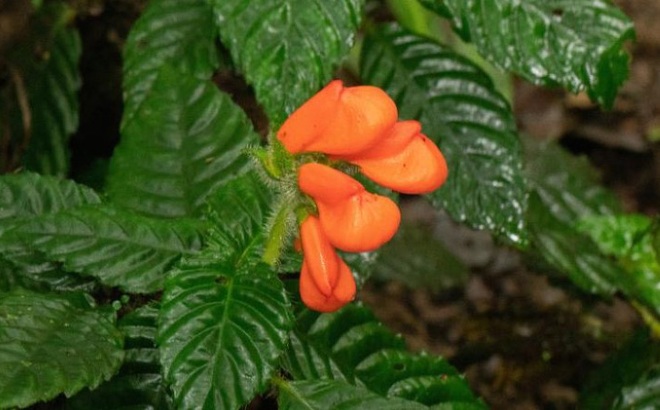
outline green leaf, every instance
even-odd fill
[[[408,384],[413,384],[422,380],[436,380],[440,383],[444,383],[450,380],[459,380],[463,386],[456,386],[462,390],[468,389],[467,384],[459,378],[456,370],[445,360],[440,357],[432,356],[425,353],[415,355],[403,350],[385,349],[372,354],[355,369],[358,378],[362,381],[372,390],[380,394],[390,396],[401,396],[402,387]],[[422,389],[427,391],[440,389]],[[470,393],[469,400],[473,399]]]
[[[528,0],[524,1],[510,0],[421,0],[422,4],[444,16],[450,18],[455,30],[463,39],[474,43],[479,51],[490,61],[535,83],[547,85],[560,85],[575,93],[585,89],[592,99],[608,107],[612,105],[617,89],[628,76],[628,56],[623,47],[625,41],[634,38],[633,24],[621,11],[606,0]]]
[[[238,408],[264,389],[285,346],[289,324],[288,302],[282,283],[270,270],[267,265],[257,265],[237,271],[235,266],[219,263],[207,264],[212,255],[202,255],[202,261],[192,258],[185,261],[166,284],[159,329],[159,342],[166,378],[171,383],[178,409],[195,409]]]
[[[539,143],[527,138],[525,148],[527,161],[525,170],[528,183],[533,191],[529,204],[528,213],[526,217],[531,239],[531,252],[535,253],[546,263],[564,273],[579,287],[586,292],[609,296],[617,290],[615,285],[617,278],[625,275],[624,271],[613,261],[601,253],[595,243],[576,229],[577,220],[590,215],[611,214],[617,210],[618,206],[613,195],[598,184],[596,173],[583,158],[574,157],[553,143]]]
[[[522,173],[521,149],[515,130],[515,124],[509,105],[495,89],[485,73],[474,64],[450,50],[431,41],[412,34],[395,25],[381,27],[366,37],[362,51],[361,76],[364,81],[384,88],[397,102],[401,118],[421,120],[424,132],[440,146],[448,161],[449,177],[444,186],[429,195],[434,205],[444,207],[453,218],[476,229],[488,229],[518,244],[525,243],[524,216],[526,205],[526,188]]]
[[[48,400],[61,393],[70,396],[85,387],[95,387],[115,373],[123,359],[122,336],[115,327],[114,311],[94,309],[82,295],[59,296],[52,294],[42,294],[23,291],[16,291],[8,293],[0,293],[0,345],[3,353],[0,357],[0,408],[24,407],[36,402]]]
[[[579,408],[587,410],[612,409],[652,409],[660,398],[660,344],[650,337],[647,329],[638,332],[627,342],[625,346],[613,355],[599,368],[588,377],[580,396],[580,404]]]
[[[440,240],[436,238],[428,227],[414,224],[403,220],[394,238],[381,248],[375,270],[377,278],[383,280],[396,280],[403,283],[412,288],[423,288],[435,293],[463,284],[467,281],[468,270],[461,260],[452,254]]]
[[[13,251],[10,257],[0,256],[0,291],[9,291],[18,288],[40,291],[83,292],[94,292],[99,286],[93,278],[86,278],[74,273],[64,271],[56,264],[52,263],[42,254],[19,249],[19,254]]]
[[[25,168],[44,174],[66,175],[69,168],[69,153],[68,146],[69,138],[78,126],[78,92],[81,83],[78,66],[82,48],[79,36],[75,29],[63,27],[57,31],[50,49],[46,55],[45,61],[28,74],[26,81],[30,105],[31,127],[28,146],[23,158]]]
[[[184,76],[208,81],[218,66],[218,55],[215,44],[216,30],[213,21],[212,9],[206,0],[152,0],[130,31],[124,51],[123,85],[125,105],[122,128],[129,124],[142,104],[154,87],[160,68],[164,65],[175,66]]]
[[[108,180],[108,193],[116,204],[146,215],[164,217],[199,216],[204,209],[204,202],[208,195],[231,178],[245,171],[249,163],[242,151],[247,145],[257,143],[258,139],[243,111],[231,101],[229,96],[219,91],[212,82],[187,76],[169,66],[164,66],[159,72],[150,92],[137,110],[132,121],[125,124],[121,141],[112,158]]]
[[[47,256],[50,261],[61,262],[66,270],[96,277],[103,283],[110,286],[118,286],[127,291],[141,293],[151,293],[162,289],[165,273],[181,255],[190,254],[201,248],[201,236],[195,224],[184,220],[170,221],[153,219],[110,207],[97,205],[79,207],[74,209],[30,219],[7,233],[0,243],[6,241],[21,241],[25,247],[41,252]]]
[[[617,277],[625,275],[624,271],[613,261],[608,258],[599,251],[597,245],[589,238],[578,231],[574,225],[563,221],[554,216],[549,210],[547,205],[542,202],[538,195],[534,194],[530,197],[527,219],[530,233],[530,252],[538,256],[551,267],[565,274],[576,286],[589,293],[610,296],[617,291],[616,283]]]
[[[43,255],[8,236],[5,232],[16,226],[42,215],[53,214],[83,205],[100,203],[100,199],[94,191],[86,187],[67,180],[25,172],[18,174],[0,176],[0,255],[0,264],[4,277],[0,286],[6,290],[19,286],[36,290],[77,290],[92,291],[95,285],[94,281],[64,271],[56,264],[52,263]]]
[[[556,143],[550,142],[540,142],[527,137],[524,141],[526,163],[525,172],[529,185],[539,196],[550,212],[557,218],[567,223],[574,223],[579,219],[588,215],[611,215],[621,210],[614,194],[600,185],[598,172],[589,163],[585,157],[577,157],[569,153]]]
[[[294,329],[289,336],[288,347],[286,353],[282,358],[282,365],[295,380],[337,379],[344,380],[347,379],[337,365],[330,356],[319,351],[313,343],[311,343],[307,335],[298,329]]]
[[[156,409],[161,410],[174,409],[172,401],[168,394],[162,379],[158,350],[155,343],[158,306],[148,305],[135,310],[121,319],[119,323],[119,330],[125,334],[125,358],[119,373],[110,380],[102,384],[97,389],[84,391],[66,401],[66,410],[119,410]]]
[[[385,398],[375,394],[364,388],[354,386],[340,380],[312,380],[310,381],[296,381],[292,382],[282,381],[278,384],[279,389],[278,402],[280,410],[320,410],[331,409],[354,410],[420,410],[427,409],[427,407],[417,403],[395,398]]]
[[[238,178],[219,190],[212,202],[210,219],[215,225],[207,240],[209,246],[198,255],[184,259],[166,282],[159,322],[158,343],[161,347],[161,358],[167,381],[171,384],[178,409],[211,409],[238,408],[265,388],[286,345],[287,336],[291,326],[290,307],[284,287],[270,267],[260,262],[260,253],[255,251],[263,240],[262,229],[268,204],[260,190],[265,190],[251,172]]]
[[[337,64],[348,52],[353,43],[362,13],[364,0],[339,0],[331,3],[319,0],[283,0],[275,2],[267,0],[255,0],[248,3],[242,0],[210,0],[216,15],[216,22],[222,41],[229,50],[232,58],[249,83],[254,87],[257,99],[262,105],[271,123],[271,129],[277,129],[288,115],[329,81]]]
[[[238,177],[216,191],[209,199],[208,219],[215,228],[208,232],[208,246],[215,253],[223,258],[227,262],[237,267],[241,267],[261,259],[265,239],[264,226],[271,209],[273,197],[269,187],[262,181],[254,170]]]
[[[625,270],[627,274],[615,278],[614,282],[629,297],[646,305],[656,316],[660,318],[660,290],[657,285],[660,281],[660,266],[652,242],[652,220],[645,215],[628,215],[604,216],[589,216],[579,221],[578,229],[594,240],[602,252],[607,255],[614,256]]]
[[[10,223],[20,218],[30,217],[45,214],[52,213],[86,204],[96,204],[101,202],[99,196],[92,190],[83,185],[76,184],[72,181],[28,172],[17,174],[0,175],[0,222],[5,229]]]
[[[612,407],[615,410],[625,410],[652,409],[660,403],[660,365],[656,363],[653,369],[646,374],[639,381],[636,385],[624,388]]]
[[[396,336],[375,319],[372,313],[360,305],[352,304],[335,313],[322,315],[309,311],[302,312],[283,361],[284,369],[297,380],[337,379],[346,381],[356,386],[364,386],[373,392],[389,398],[404,398],[428,405],[446,404],[471,406],[482,409],[483,405],[474,397],[465,381],[450,364],[443,359],[425,354],[413,354],[406,351],[405,344],[400,336]]]

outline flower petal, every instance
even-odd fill
[[[342,261],[338,283],[332,294],[327,296],[320,292],[312,278],[312,274],[307,264],[307,259],[304,259],[299,284],[301,299],[306,306],[313,310],[321,312],[332,312],[339,309],[354,299],[356,291],[356,284],[351,272],[347,265]]]
[[[343,159],[349,161],[356,159],[375,159],[391,157],[405,148],[417,135],[421,133],[421,124],[417,121],[413,120],[397,121],[380,140],[372,147],[367,150],[355,154],[350,156],[340,156],[336,159]]]
[[[318,139],[328,127],[330,123],[337,111],[340,103],[340,96],[344,88],[341,80],[336,80],[331,82],[291,114],[281,127],[277,134],[278,138],[288,151],[292,153],[297,153],[305,151],[307,146],[315,139]]]
[[[338,255],[325,236],[318,218],[314,216],[308,216],[301,225],[301,239],[304,256],[300,280],[300,290],[301,298],[306,305],[312,309],[323,312],[330,312],[338,309],[353,299],[356,291],[356,284],[350,269]]]
[[[364,191],[336,205],[329,205],[323,202],[317,202],[321,225],[331,244],[338,249],[349,252],[367,252],[375,250],[390,240],[396,232],[400,223],[401,216],[398,206],[389,198]]]
[[[321,152],[333,155],[351,155],[362,151],[374,145],[396,122],[398,114],[396,106],[390,97],[380,88],[368,86],[344,87],[340,80],[335,80],[306,102],[288,118],[277,133],[278,138],[290,153],[311,152]]]
[[[300,166],[298,170],[298,183],[301,191],[309,195],[317,201],[322,201],[328,204],[333,204],[343,201],[356,194],[365,190],[364,186],[358,181],[346,174],[328,166],[317,163],[307,163]]]
[[[342,261],[331,246],[322,229],[319,219],[314,216],[308,216],[301,225],[300,232],[303,254],[305,259],[313,281],[321,294],[325,296],[330,296],[338,280],[340,265]]]
[[[409,194],[420,194],[430,192],[438,188],[445,182],[448,173],[446,161],[438,147],[427,137],[419,131],[421,130],[417,121],[404,121],[396,124],[389,136],[376,148],[367,152],[346,159],[350,162],[359,166],[363,174],[378,184],[399,192]]]
[[[392,238],[398,228],[401,216],[398,206],[389,198],[367,192],[363,185],[351,177],[331,167],[316,163],[303,164],[299,169],[298,180],[301,191],[311,196],[316,201],[321,225],[330,243],[335,247],[348,252],[365,252],[375,250]]]

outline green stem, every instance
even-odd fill
[[[291,206],[286,201],[281,202],[276,213],[271,221],[262,259],[266,263],[271,266],[274,266],[278,261],[281,255],[284,244],[288,235],[288,220],[291,213]]]
[[[657,339],[660,338],[660,323],[655,315],[647,308],[640,303],[635,301],[631,301],[631,304],[637,309],[641,316],[643,320],[644,320],[651,330],[653,337]]]

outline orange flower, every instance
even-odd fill
[[[378,145],[371,149],[344,159],[360,167],[361,172],[376,183],[398,192],[410,194],[419,194],[431,192],[443,184],[447,176],[447,166],[444,157],[436,145],[421,133],[421,124],[416,121],[403,121],[396,123]]]
[[[355,281],[349,268],[346,264],[337,254],[329,242],[325,235],[318,218],[314,216],[308,216],[301,225],[301,239],[303,254],[303,262],[300,279],[300,292],[303,303],[312,309],[322,312],[333,312],[354,299],[356,289]]]
[[[344,87],[340,80],[334,80],[307,101],[288,118],[277,133],[277,137],[290,153],[311,152],[321,152],[334,155],[351,155],[365,150],[376,144],[383,134],[387,132],[395,123],[398,115],[396,105],[386,93],[377,87],[369,86]]]
[[[316,201],[321,225],[331,244],[337,248],[349,252],[362,252],[373,251],[391,239],[395,234],[400,222],[400,212],[396,204],[389,198],[367,192],[363,185],[351,177],[330,167],[316,163],[307,163],[300,167],[298,173],[298,181],[301,191],[311,196]]]
[[[331,159],[346,161],[358,166],[364,175],[379,184],[399,192],[411,194],[429,193],[439,187],[447,179],[447,165],[438,147],[422,133],[418,121],[397,121],[397,108],[389,96],[382,90],[369,86],[344,87],[340,80],[331,82],[294,112],[285,122],[277,133],[277,138],[289,153],[317,152],[328,155]],[[362,184],[350,176],[331,167],[317,163],[305,163],[298,168],[298,183],[300,190],[315,201],[319,216],[307,216],[300,227],[303,258],[300,280],[301,299],[309,308],[323,312],[335,311],[352,300],[356,291],[355,281],[348,266],[336,253],[335,248],[350,252],[368,252],[376,249],[391,239],[398,228],[401,216],[397,205],[389,198],[368,192]]]

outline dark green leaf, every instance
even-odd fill
[[[219,91],[212,82],[187,76],[166,65],[160,71],[145,99],[135,113],[134,118],[123,127],[122,139],[113,156],[108,177],[108,191],[114,202],[133,210],[150,216],[173,217],[201,215],[206,197],[218,187],[246,169],[248,161],[242,151],[245,147],[258,141],[244,112],[232,102],[229,96]]]
[[[263,183],[256,172],[249,172],[231,181],[216,191],[209,199],[210,208],[208,214],[208,218],[215,228],[208,233],[208,243],[210,248],[227,262],[239,267],[249,262],[253,263],[261,258],[265,239],[264,232],[264,225],[270,212],[273,196],[268,186]]]
[[[48,53],[46,61],[35,72],[30,74],[28,86],[32,124],[30,135],[30,142],[24,156],[25,167],[43,174],[66,175],[69,168],[69,154],[68,145],[69,137],[78,127],[78,92],[81,82],[78,70],[78,63],[81,53],[81,42],[76,30],[69,28],[62,28],[58,32]]]
[[[0,293],[0,345],[3,353],[0,357],[0,408],[24,407],[39,401],[49,400],[61,393],[70,396],[85,387],[95,387],[112,375],[119,367],[123,358],[122,337],[115,327],[114,313],[93,309],[82,295],[59,296],[52,294],[41,294],[24,291],[15,291],[8,293]]]
[[[590,215],[611,215],[619,211],[620,207],[614,194],[599,184],[599,176],[595,170],[584,157],[575,157],[553,142],[540,142],[530,138],[524,139],[526,160],[525,175],[531,188],[538,194],[547,208],[555,217],[564,222],[574,224],[580,218]]]
[[[323,410],[330,409],[353,410],[419,410],[428,409],[424,405],[396,398],[385,398],[360,387],[354,386],[340,380],[312,380],[310,381],[296,381],[292,382],[282,381],[278,384],[279,389],[278,402],[280,410]]]
[[[621,11],[606,0],[522,0],[420,0],[425,6],[451,19],[455,29],[465,40],[473,42],[481,54],[502,68],[510,70],[533,82],[546,85],[561,85],[574,93],[585,89],[593,100],[611,107],[618,88],[628,76],[628,57],[623,47],[624,42],[634,37],[633,24]]]
[[[598,369],[589,376],[580,397],[580,408],[587,410],[614,409],[652,409],[660,398],[660,344],[650,337],[647,330],[643,330],[634,335],[623,348],[612,356]]]
[[[483,405],[475,399],[465,381],[444,359],[423,354],[413,354],[406,351],[403,340],[392,333],[376,320],[372,313],[362,306],[352,304],[335,313],[322,315],[309,311],[302,312],[298,319],[298,326],[295,331],[283,362],[284,367],[296,380],[341,379],[357,386],[364,386],[373,392],[389,398],[405,398],[428,405],[443,403],[449,405],[464,405],[470,408],[483,409]]]
[[[363,0],[340,0],[332,2],[317,0],[283,0],[275,2],[267,0],[254,0],[247,3],[242,0],[210,0],[215,9],[216,21],[222,41],[229,50],[233,59],[254,89],[258,100],[263,106],[274,130],[278,128],[287,116],[331,79],[334,68],[346,54],[354,41],[356,31],[362,14]]]
[[[282,365],[295,380],[341,379],[345,378],[338,366],[329,355],[320,352],[310,340],[306,334],[295,328],[290,334],[288,347],[286,353],[282,358]]]
[[[44,255],[24,249],[16,249],[11,250],[11,257],[0,257],[0,291],[7,291],[17,288],[22,288],[37,291],[92,292],[96,290],[98,285],[93,278],[83,277],[77,274],[65,271],[58,265],[50,262]]]
[[[660,290],[657,285],[660,281],[660,266],[652,242],[652,220],[645,215],[631,215],[603,216],[590,216],[579,221],[578,229],[586,235],[593,239],[603,253],[615,257],[625,270],[626,274],[615,278],[614,283],[630,298],[643,303],[660,318]]]
[[[92,391],[84,391],[66,401],[66,409],[73,410],[86,410],[90,409],[101,410],[152,410],[163,410],[174,409],[173,403],[167,392],[162,380],[158,350],[155,343],[158,308],[154,306],[148,305],[134,311],[120,320],[119,328],[125,335],[126,358],[118,374]]]
[[[632,410],[647,409],[651,410],[657,407],[660,402],[660,364],[656,363],[655,367],[641,378],[635,386],[628,386],[624,388],[612,407],[613,410]]]
[[[455,256],[433,234],[427,227],[413,224],[404,220],[401,224],[397,233],[391,241],[381,248],[375,270],[375,276],[382,280],[397,280],[412,288],[423,288],[432,292],[436,292],[465,283],[468,273],[467,267]]]
[[[3,283],[0,288],[9,289],[18,286],[38,290],[92,290],[94,286],[93,281],[64,271],[41,254],[9,237],[4,233],[13,227],[42,215],[53,214],[83,205],[100,203],[100,199],[94,191],[84,186],[54,177],[28,173],[10,175],[3,175],[0,179],[0,237],[0,252],[3,256],[0,264],[3,270]]]
[[[434,205],[444,207],[453,218],[475,228],[488,229],[518,244],[525,242],[524,215],[526,204],[526,188],[522,173],[521,149],[515,130],[515,124],[510,108],[502,96],[496,92],[487,75],[474,64],[450,50],[431,41],[409,33],[397,26],[391,25],[379,28],[365,39],[362,51],[361,76],[364,81],[384,88],[396,101],[402,118],[416,118],[421,120],[424,132],[440,146],[448,162],[449,176],[445,185],[430,195]]]
[[[86,204],[95,204],[100,203],[100,199],[94,191],[86,187],[67,180],[25,172],[25,173],[5,175],[0,177],[0,220],[2,227],[6,229],[12,221],[22,218],[52,213]]]
[[[213,21],[212,9],[206,0],[151,0],[144,12],[131,29],[124,51],[124,73],[123,84],[125,104],[124,108],[123,127],[130,123],[142,103],[155,86],[154,82],[162,65],[174,65],[183,75],[207,81],[218,66],[218,56],[215,44],[216,30]]]
[[[377,267],[377,262],[378,258],[381,253],[381,249],[378,249],[372,252],[355,253],[343,252],[339,252],[340,256],[347,264],[350,268],[356,281],[358,288],[362,286],[372,275]]]
[[[181,255],[193,253],[201,247],[201,236],[195,224],[184,220],[168,221],[148,218],[110,207],[97,205],[80,207],[54,214],[33,218],[5,233],[1,242],[19,240],[25,247],[44,253],[52,262],[61,262],[66,270],[98,278],[102,283],[112,286],[118,286],[130,292],[149,293],[162,289],[164,274]]]
[[[262,229],[269,204],[266,200],[267,190],[251,172],[236,179],[218,191],[211,202],[210,221],[215,224],[207,240],[209,247],[196,256],[184,259],[172,273],[166,284],[160,316],[158,341],[161,348],[161,357],[167,381],[171,383],[178,409],[211,409],[238,408],[265,388],[285,347],[291,325],[290,306],[282,283],[268,266],[260,262],[260,250],[263,239]]]
[[[220,261],[214,264],[207,263],[214,255],[205,254],[200,261],[193,258],[185,261],[172,275],[166,286],[160,320],[159,341],[166,378],[172,385],[178,409],[195,409],[238,408],[264,389],[285,346],[289,324],[288,302],[282,284],[266,265],[257,265],[237,271],[235,266],[224,265]]]
[[[374,353],[361,363],[355,370],[357,376],[362,381],[372,390],[382,395],[391,395],[400,396],[396,393],[403,384],[422,379],[434,379],[443,382],[458,375],[457,371],[444,359],[423,353],[414,355],[404,350],[386,349]],[[462,388],[467,388],[466,383]]]
[[[625,275],[624,271],[613,261],[601,253],[595,243],[576,229],[577,220],[590,215],[613,214],[618,208],[614,195],[598,184],[596,173],[583,158],[575,158],[554,143],[538,143],[531,139],[525,139],[526,165],[525,171],[528,182],[534,193],[530,199],[527,220],[531,238],[532,248],[545,262],[567,275],[580,288],[590,293],[610,295],[616,291],[617,278]]]
[[[531,242],[530,252],[535,252],[544,261],[552,267],[567,275],[574,284],[586,292],[606,296],[610,296],[617,291],[616,285],[617,277],[625,275],[624,271],[614,262],[601,253],[595,243],[589,238],[578,231],[574,225],[561,220],[554,216],[538,195],[533,194],[530,198],[527,216]]]
[[[19,268],[15,264],[8,260],[3,257],[0,257],[0,292],[6,292],[21,286],[22,279]]]

